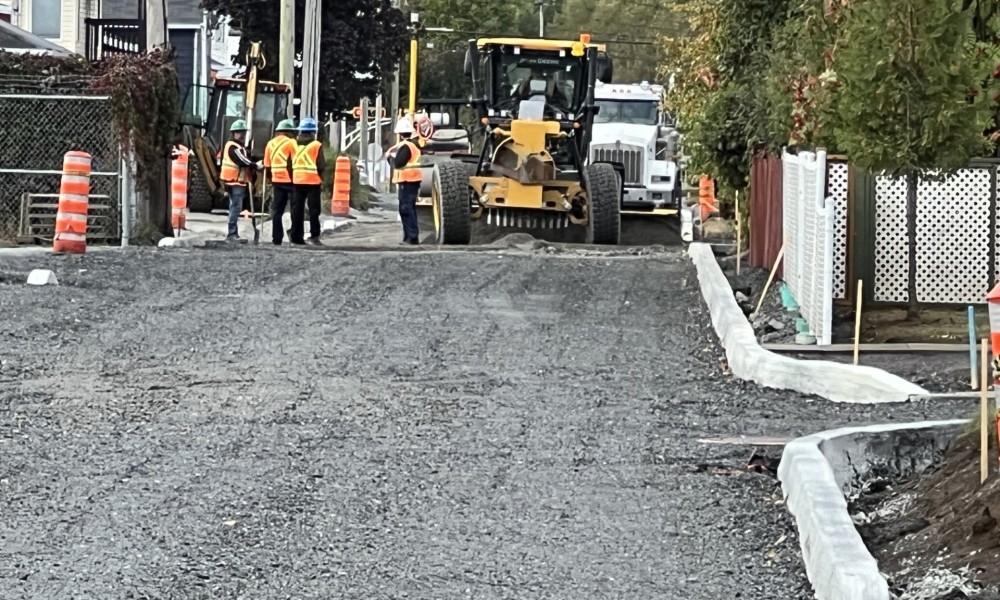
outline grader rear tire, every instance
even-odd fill
[[[621,192],[618,175],[613,166],[606,163],[598,163],[587,166],[588,189],[588,196],[590,204],[587,243],[605,245],[616,245],[620,243],[621,225]]]
[[[463,162],[450,160],[436,164],[434,169],[432,194],[440,229],[438,239],[440,244],[451,245],[466,245],[470,243],[472,230],[469,185],[470,167]]]

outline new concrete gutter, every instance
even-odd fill
[[[864,478],[877,466],[880,474],[903,475],[922,470],[936,461],[968,421],[954,420],[836,429],[796,439],[785,446],[777,473],[790,512],[795,518],[807,574],[818,600],[891,600],[888,584],[880,572],[877,562],[868,551],[850,516],[845,496],[858,490]]]
[[[928,395],[926,390],[897,376],[872,367],[851,365],[827,361],[800,360],[770,352],[761,347],[750,324],[737,304],[733,290],[718,263],[710,246],[702,243],[692,243],[689,247],[689,254],[696,268],[703,296],[710,312],[713,325],[726,353],[730,369],[737,377],[777,389],[788,389],[820,396],[836,402],[864,403],[905,402],[912,396]]]

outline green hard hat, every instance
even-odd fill
[[[297,128],[294,123],[291,119],[286,119],[279,122],[276,128],[276,131],[297,131]]]
[[[247,131],[247,128],[245,120],[239,119],[232,123],[230,128],[230,132]]]

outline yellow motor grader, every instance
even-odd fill
[[[466,59],[466,74],[471,77],[472,101],[486,140],[479,154],[456,155],[433,166],[432,204],[435,227],[440,244],[458,245],[471,243],[473,221],[485,222],[485,226],[538,231],[585,227],[587,243],[617,245],[620,239],[624,165],[613,162],[595,162],[590,158],[589,147],[594,117],[598,109],[595,102],[595,82],[611,83],[613,64],[603,45],[590,43],[590,36],[585,34],[575,41],[517,38],[487,38],[470,41]]]

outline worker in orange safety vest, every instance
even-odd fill
[[[282,220],[287,206],[289,209],[294,195],[293,174],[293,164],[297,146],[295,137],[296,127],[291,119],[281,120],[276,129],[276,135],[266,145],[262,162],[271,182],[273,191],[273,199],[271,215],[272,221],[272,240],[274,245],[279,246],[283,243],[284,232]]]
[[[240,119],[233,122],[230,129],[231,139],[226,142],[222,152],[219,179],[224,185],[229,196],[228,233],[227,241],[240,241],[237,224],[239,216],[243,209],[244,203],[248,196],[249,184],[254,174],[254,169],[260,165],[250,159],[244,142],[247,126],[244,120]]]
[[[291,223],[290,240],[293,245],[302,245],[306,243],[304,239],[304,212],[307,205],[309,211],[310,233],[309,244],[322,245],[320,238],[321,233],[320,216],[321,206],[322,174],[325,167],[322,145],[316,138],[318,124],[314,118],[307,117],[302,120],[298,129],[300,135],[298,139],[292,167],[294,190],[291,208]]]
[[[394,169],[391,181],[397,185],[399,210],[403,231],[402,245],[419,245],[419,231],[416,205],[423,175],[421,168],[421,150],[413,140],[414,126],[411,117],[407,115],[397,121],[395,131],[402,139],[384,154]]]

